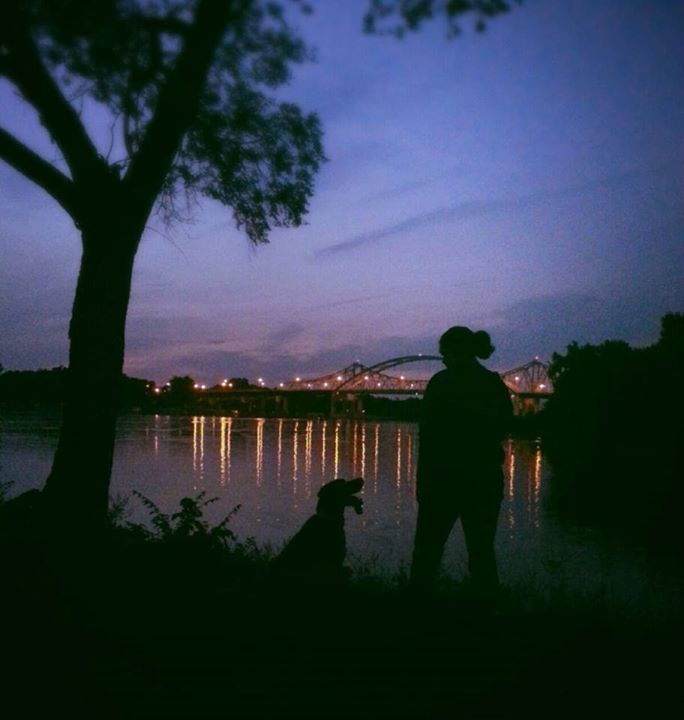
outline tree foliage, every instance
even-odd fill
[[[231,207],[236,222],[254,243],[266,241],[272,226],[300,225],[312,193],[315,175],[323,159],[320,124],[315,114],[307,114],[291,103],[279,101],[272,92],[289,80],[292,66],[310,58],[309,51],[288,25],[282,5],[270,2],[205,0],[28,0],[21,3],[5,0],[0,5],[0,74],[13,83],[27,102],[33,106],[64,157],[70,177],[43,165],[31,178],[56,195],[81,227],[85,222],[72,186],[106,173],[123,181],[124,195],[143,195],[140,212],[149,211],[150,194],[169,220],[179,213],[178,199],[203,194]],[[108,150],[96,149],[79,118],[78,107],[85,100],[95,101],[110,110],[112,143]],[[18,145],[5,135],[0,140],[0,154],[21,171],[30,171]]]
[[[510,10],[513,0],[370,0],[368,10],[364,18],[364,25],[367,32],[372,33],[390,34],[402,38],[406,32],[415,32],[426,22],[440,16],[446,20],[449,36],[460,34],[462,17],[471,14],[474,18],[474,27],[479,32],[484,31],[488,22],[495,17]]]
[[[545,450],[552,463],[556,509],[569,516],[598,526],[611,526],[653,542],[661,542],[682,548],[681,535],[673,535],[676,524],[673,512],[679,512],[682,499],[681,474],[684,464],[681,440],[681,415],[684,404],[684,385],[681,380],[681,369],[684,362],[684,315],[671,313],[662,318],[660,341],[648,348],[633,348],[623,341],[611,341],[598,345],[570,345],[564,355],[555,355],[550,369],[556,391],[543,411],[546,429]]]

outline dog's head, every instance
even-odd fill
[[[345,507],[352,507],[358,515],[363,512],[363,500],[355,495],[362,489],[364,483],[362,478],[356,478],[348,481],[340,478],[332,481],[324,485],[318,492],[318,501],[317,510],[322,510],[328,512],[343,511]]]

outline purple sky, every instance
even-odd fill
[[[321,114],[328,162],[322,169],[306,227],[273,232],[270,244],[253,249],[232,224],[230,210],[205,201],[192,222],[168,232],[152,219],[137,259],[128,325],[126,373],[160,381],[186,373],[207,384],[231,376],[263,377],[268,385],[300,375],[325,374],[357,360],[368,364],[406,353],[435,353],[439,334],[454,323],[488,330],[498,350],[487,364],[500,371],[564,348],[570,341],[595,342],[618,337],[640,346],[656,340],[662,313],[684,310],[684,2],[672,0],[528,0],[479,36],[468,29],[455,41],[446,41],[444,24],[436,22],[404,41],[366,36],[360,31],[365,0],[321,1],[314,16],[295,20],[318,51],[318,62],[298,68],[284,95]],[[6,369],[31,369],[66,364],[68,323],[80,253],[80,239],[70,220],[49,197],[5,165],[0,165],[0,361]],[[50,159],[57,157],[32,112],[0,83],[0,122]],[[108,143],[101,111],[86,108],[86,118],[104,148]]]

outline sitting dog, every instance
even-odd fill
[[[271,570],[278,577],[293,576],[317,583],[341,582],[345,577],[344,561],[346,556],[346,541],[344,527],[344,511],[346,507],[352,507],[358,515],[363,512],[363,500],[355,495],[363,488],[363,479],[357,478],[352,480],[336,479],[326,484],[319,490],[316,512],[291,539],[272,563]]]

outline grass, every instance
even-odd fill
[[[585,717],[619,717],[638,711],[650,717],[665,716],[665,708],[676,700],[679,676],[669,654],[681,647],[681,630],[674,616],[656,617],[616,611],[607,598],[576,598],[561,591],[541,596],[522,585],[505,589],[495,603],[483,603],[467,584],[444,579],[431,597],[416,597],[407,590],[405,573],[389,579],[378,575],[372,565],[358,569],[350,583],[336,587],[303,587],[272,582],[268,570],[269,554],[249,540],[241,541],[230,532],[230,518],[211,528],[201,514],[209,499],[186,497],[177,513],[165,515],[145,498],[151,522],[144,526],[126,522],[121,507],[115,510],[111,531],[97,544],[83,542],[65,558],[43,543],[6,541],[2,547],[4,652],[11,665],[2,704],[18,708],[5,717],[43,717],[57,715],[79,718],[316,718]]]

